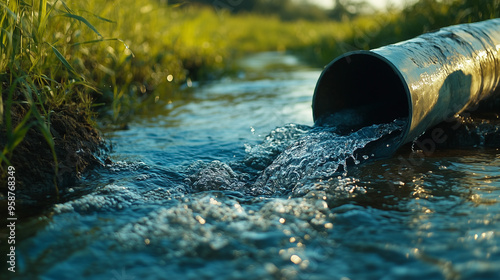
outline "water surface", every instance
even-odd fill
[[[113,144],[112,163],[90,175],[62,202],[43,215],[23,220],[18,229],[18,271],[15,276],[20,279],[351,279],[494,279],[500,277],[500,152],[496,147],[484,147],[480,140],[467,149],[439,149],[428,154],[406,148],[390,158],[371,160],[371,153],[362,147],[398,130],[397,121],[339,136],[327,130],[316,131],[312,126],[311,98],[321,69],[309,68],[292,56],[280,53],[265,53],[248,57],[241,62],[243,69],[240,75],[187,89],[183,101],[165,101],[162,108],[137,117],[126,130],[108,132],[106,136]],[[469,132],[479,137],[496,133],[499,126],[489,123],[486,129]]]

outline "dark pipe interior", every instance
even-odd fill
[[[315,121],[327,115],[347,109],[351,109],[363,119],[363,126],[381,123],[387,123],[402,117],[409,117],[410,111],[410,104],[406,86],[400,74],[391,66],[389,62],[375,54],[367,52],[355,53],[340,58],[328,65],[323,72],[316,86],[313,101],[313,116]]]

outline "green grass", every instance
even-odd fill
[[[94,27],[84,18],[74,12],[62,1],[33,0],[29,1],[12,0],[0,2],[0,129],[2,146],[0,150],[0,177],[4,177],[6,165],[12,165],[10,161],[17,146],[21,144],[30,130],[35,129],[40,132],[51,151],[55,175],[57,175],[59,166],[56,154],[54,138],[51,132],[51,117],[55,109],[66,106],[70,106],[90,112],[92,101],[87,94],[88,90],[96,91],[92,82],[88,80],[75,69],[64,54],[69,45],[69,39],[74,37],[73,30],[79,30],[82,23],[87,28],[93,31],[97,36],[102,37]],[[54,175],[54,185],[57,192],[57,181]],[[64,34],[55,30],[66,31]]]
[[[90,106],[89,102],[80,96],[80,87],[89,86],[84,80],[71,66],[58,49],[60,41],[49,39],[49,23],[55,15],[62,17],[77,17],[62,2],[50,4],[45,0],[37,1],[8,1],[0,3],[0,24],[1,28],[0,37],[0,94],[0,124],[4,127],[6,142],[0,153],[0,167],[4,167],[2,163],[10,164],[9,159],[17,145],[22,142],[27,132],[34,127],[40,130],[52,151],[54,161],[58,163],[54,150],[54,143],[50,130],[50,115],[52,107],[59,105],[70,100],[84,106]],[[29,109],[18,123],[13,123],[11,110],[15,104],[25,106]]]
[[[403,40],[446,25],[483,20],[499,16],[500,0],[423,0],[401,12],[376,13],[341,22],[327,21],[283,21],[278,18],[253,14],[234,14],[209,7],[202,8],[187,5],[173,6],[164,0],[93,0],[65,2],[61,0],[1,0],[0,8],[0,131],[5,132],[5,144],[0,149],[0,172],[4,171],[17,147],[31,128],[40,130],[51,149],[57,167],[50,117],[52,113],[67,106],[87,113],[89,123],[95,119],[95,112],[99,112],[103,123],[122,123],[147,106],[148,100],[167,102],[184,98],[179,86],[191,80],[213,79],[232,72],[234,59],[249,52],[270,51],[293,51],[314,65],[322,66],[344,52],[356,49],[368,49]],[[13,108],[26,107],[25,115],[13,117]]]
[[[110,1],[103,5],[102,1],[90,0],[85,3],[85,9],[92,15],[112,20],[93,23],[99,31],[109,37],[122,39],[124,41],[104,42],[96,44],[81,44],[74,48],[75,68],[96,83],[103,94],[95,97],[98,103],[107,104],[110,122],[122,122],[142,108],[136,104],[142,104],[147,97],[165,101],[183,97],[174,93],[179,86],[189,80],[200,80],[217,78],[232,71],[234,59],[249,52],[290,50],[300,53],[307,59],[322,56],[323,61],[334,58],[328,49],[341,49],[336,45],[353,36],[354,26],[358,29],[369,29],[379,23],[373,18],[360,18],[350,22],[335,22],[331,21],[317,22],[305,21],[285,22],[276,17],[251,14],[233,15],[226,11],[218,11],[213,7],[199,7],[189,6],[173,7],[156,0],[147,0],[139,2],[130,0]],[[80,35],[83,41],[91,41],[92,32],[88,30]],[[376,19],[389,19],[391,15],[382,15]]]

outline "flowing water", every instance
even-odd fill
[[[314,87],[321,70],[304,66],[295,57],[279,53],[263,53],[240,61],[244,72],[237,76],[184,90],[182,99],[167,102],[149,113],[137,117],[126,130],[107,132],[106,137],[112,142],[111,163],[89,175],[60,202],[42,215],[23,219],[17,229],[17,273],[8,275],[20,279],[373,279],[497,279],[500,275],[500,151],[494,144],[500,127],[493,121],[485,121],[467,128],[468,139],[477,139],[466,149],[437,149],[418,151],[417,143],[389,158],[375,158],[378,149],[393,145],[404,125],[404,120],[346,131],[337,127],[313,127],[310,104]],[[465,136],[457,133],[449,138]]]

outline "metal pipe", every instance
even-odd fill
[[[316,123],[326,116],[345,110],[358,113],[363,126],[379,123],[390,122],[398,118],[407,118],[407,125],[392,152],[402,145],[414,140],[429,128],[478,103],[500,88],[500,18],[476,23],[451,26],[395,44],[368,51],[354,51],[338,57],[325,67],[317,83],[313,98],[313,116]]]

